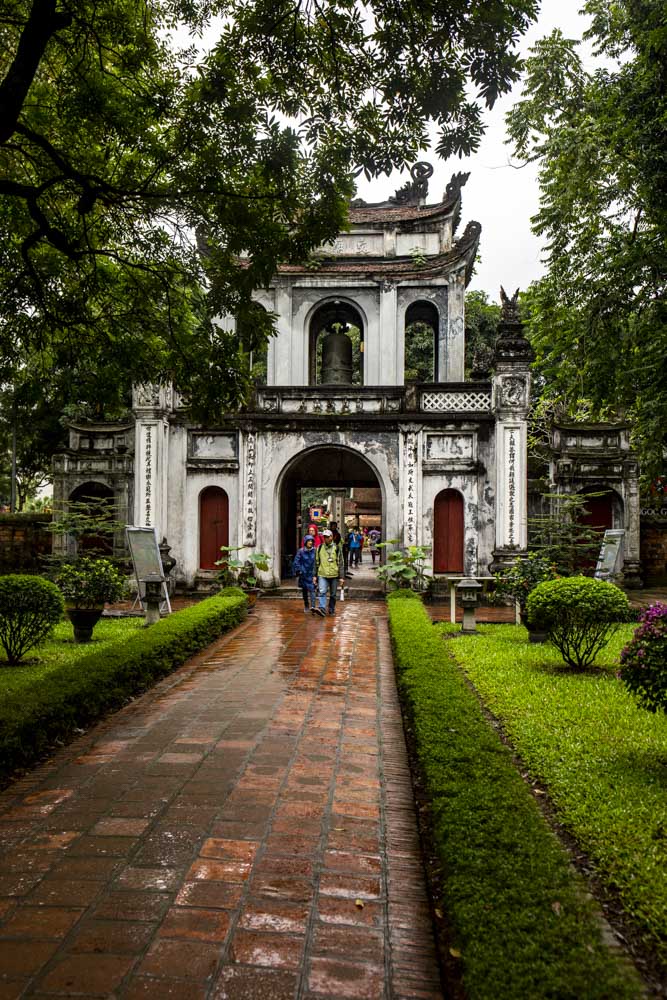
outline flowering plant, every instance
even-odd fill
[[[531,592],[539,583],[559,578],[556,567],[550,560],[536,552],[531,552],[524,556],[520,556],[516,558],[508,569],[495,575],[495,589],[490,597],[492,601],[508,597],[519,603],[522,623],[526,624],[526,603]]]
[[[619,677],[625,685],[635,696],[641,706],[652,712],[662,711],[667,713],[667,604],[657,603],[643,611],[633,637],[621,653]]]

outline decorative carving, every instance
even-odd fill
[[[526,386],[525,379],[517,376],[503,379],[502,384],[502,405],[512,407],[518,407],[524,405],[525,401],[525,392]]]
[[[507,295],[503,287],[504,286],[500,286],[500,295],[502,307],[502,312],[501,317],[503,322],[512,323],[520,323],[519,310],[519,294],[520,290],[518,287],[511,299]]]
[[[246,434],[245,461],[244,521],[244,544],[253,547],[256,543],[256,433],[251,431]]]
[[[417,534],[416,530],[417,518],[416,486],[418,451],[418,433],[411,431],[406,434],[404,450],[405,488],[405,507],[404,511],[405,523],[404,537],[406,545],[417,545]]]
[[[159,385],[151,384],[139,384],[134,386],[134,402],[136,407],[159,407],[160,403],[160,389]]]
[[[515,431],[512,427],[509,431],[507,458],[507,540],[509,546],[514,546],[516,543],[515,533],[516,521],[516,474],[517,444]]]
[[[152,426],[147,426],[145,432],[145,448],[144,459],[145,481],[145,492],[144,513],[146,526],[151,526],[152,522]]]
[[[470,172],[459,172],[453,174],[446,187],[445,196],[445,200],[453,199],[460,196],[461,190],[469,178]]]
[[[414,164],[410,170],[412,181],[408,181],[389,198],[390,203],[398,205],[418,205],[419,201],[425,199],[428,193],[428,180],[433,174],[433,166],[426,162],[421,161]]]
[[[423,411],[438,412],[457,411],[476,412],[489,410],[491,405],[491,392],[473,391],[451,391],[449,392],[426,392],[422,393],[421,407]]]
[[[471,245],[477,241],[481,235],[482,227],[479,222],[472,220],[467,225],[461,238],[457,241],[456,245],[459,249],[465,244],[469,244]]]

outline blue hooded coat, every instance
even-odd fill
[[[315,571],[315,546],[309,549],[305,547],[306,538],[313,538],[309,535],[304,537],[302,547],[295,556],[293,563],[293,571],[298,577],[298,585],[303,588],[310,589],[314,587],[313,578]]]

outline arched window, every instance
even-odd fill
[[[432,303],[422,301],[411,304],[405,312],[405,342],[404,381],[428,382],[437,381],[437,346],[439,322],[438,310]]]
[[[436,496],[434,504],[433,555],[433,568],[435,573],[462,573],[464,566],[464,508],[463,497],[456,489],[445,489]]]
[[[201,569],[216,569],[215,562],[220,559],[220,547],[229,545],[229,506],[228,495],[222,488],[211,486],[203,490],[200,495],[199,506],[199,533],[200,551],[199,564]]]
[[[324,304],[316,310],[311,319],[309,329],[309,385],[363,385],[363,364],[364,330],[363,321],[359,311],[350,304],[339,300],[335,300]]]

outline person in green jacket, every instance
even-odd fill
[[[327,594],[328,596],[328,614],[334,616],[335,610],[338,582],[343,586],[344,580],[344,562],[341,546],[334,543],[332,531],[326,528],[322,533],[323,542],[317,549],[315,560],[315,572],[317,577],[319,601],[318,606],[312,612],[322,617],[326,617]]]

